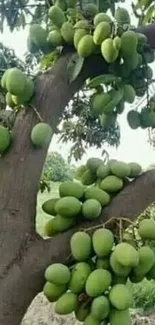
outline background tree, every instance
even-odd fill
[[[88,77],[92,78],[102,74],[107,74],[109,66],[103,59],[100,54],[94,54],[84,61],[78,77],[72,82],[68,82],[68,64],[74,63],[72,71],[75,74],[75,60],[73,63],[73,48],[67,45],[63,51],[57,51],[51,54],[46,47],[35,56],[36,63],[41,59],[41,63],[46,62],[45,66],[53,66],[48,71],[40,74],[35,78],[35,93],[32,104],[23,109],[17,109],[16,116],[12,130],[12,143],[8,151],[0,160],[0,172],[1,176],[0,189],[0,261],[0,324],[7,325],[19,325],[22,318],[28,306],[36,294],[41,290],[44,281],[43,274],[47,265],[56,262],[65,262],[69,252],[69,240],[73,232],[77,231],[77,227],[45,241],[35,233],[36,199],[40,177],[47,152],[48,146],[44,148],[34,149],[30,140],[31,131],[35,124],[41,119],[52,126],[53,132],[57,132],[57,126],[66,106],[75,93],[82,89],[85,81]],[[146,173],[122,191],[103,212],[105,218],[126,216],[132,219],[142,212],[148,205],[154,201],[155,179],[154,170]],[[3,31],[6,21],[12,31],[16,28],[20,28],[31,22],[48,23],[47,14],[51,1],[39,1],[34,4],[23,1],[1,1],[1,31]],[[147,36],[148,47],[155,48],[155,27],[153,23],[145,27],[140,27],[139,31]],[[138,1],[137,7],[143,12],[147,11],[147,19],[141,23],[152,22],[154,14],[150,2],[146,5]],[[107,10],[109,7],[114,14],[115,2],[111,1],[101,10]],[[83,225],[85,227],[91,226],[91,222]],[[99,6],[102,6],[103,1],[98,1]],[[84,7],[81,0],[78,5]],[[44,51],[47,57],[42,57]],[[23,70],[27,69],[22,64]]]
[[[43,178],[44,176],[47,180],[55,182],[62,182],[70,180],[70,181],[73,180],[75,172],[75,167],[68,164],[65,161],[61,155],[62,154],[56,153],[58,152],[48,153],[44,166],[43,173]]]

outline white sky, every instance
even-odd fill
[[[101,151],[96,149],[92,148],[88,150],[86,155],[84,155],[82,159],[83,164],[90,157],[101,157],[101,152],[103,149],[107,149],[109,153],[111,158],[119,159],[127,162],[131,161],[135,161],[140,163],[144,168],[151,164],[155,164],[155,150],[149,145],[148,141],[147,132],[144,130],[135,130],[130,129],[127,123],[126,118],[126,113],[130,107],[127,107],[124,114],[122,114],[119,118],[120,123],[121,127],[121,143],[118,149],[104,147]],[[11,47],[15,49],[17,55],[22,58],[26,50],[26,44],[28,29],[18,31],[20,32],[14,31],[12,34],[7,27],[4,33],[0,35],[0,42],[2,41],[6,45]],[[49,149],[51,151],[57,151],[61,153],[66,160],[68,156],[71,144],[67,144],[57,143],[57,138],[58,137],[54,136]],[[124,3],[126,4],[120,4],[130,11],[131,9],[130,4],[130,0],[129,0]],[[153,70],[155,68],[155,64],[153,64]],[[76,163],[73,159],[71,163]],[[131,22],[134,23],[134,21]]]

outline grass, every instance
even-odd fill
[[[46,222],[51,218],[50,215],[46,214],[42,209],[42,204],[47,200],[53,198],[58,197],[58,191],[59,185],[60,183],[55,182],[51,182],[51,190],[50,192],[46,191],[43,193],[39,192],[38,195],[37,204],[37,208],[36,225],[36,229],[38,233],[42,236],[45,236],[44,231],[44,227]]]

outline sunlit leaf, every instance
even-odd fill
[[[57,54],[54,50],[54,52],[47,54],[40,58],[40,68],[42,69],[46,69],[52,66],[55,61],[57,57]]]
[[[152,1],[150,0],[139,0],[135,6],[135,9],[140,9],[144,7],[147,8],[149,7]]]
[[[147,11],[143,20],[144,25],[145,24],[151,21],[154,11],[155,13],[155,8],[154,3],[153,5],[149,7]]]
[[[77,78],[81,71],[84,63],[84,58],[79,56],[78,54],[73,54],[69,61],[67,68],[67,72],[70,83],[74,81]]]
[[[90,88],[94,88],[102,84],[108,85],[109,84],[110,84],[115,81],[121,80],[120,78],[115,76],[115,75],[108,74],[105,74],[101,75],[90,80],[87,85]]]

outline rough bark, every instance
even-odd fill
[[[0,325],[19,325],[25,311],[33,298],[41,288],[43,279],[43,272],[47,264],[51,262],[61,261],[64,262],[68,251],[68,244],[72,231],[68,232],[62,236],[58,236],[49,241],[44,241],[35,234],[35,225],[36,199],[40,176],[47,151],[47,147],[43,150],[33,148],[30,139],[30,133],[33,126],[38,120],[38,117],[30,107],[18,115],[13,132],[13,140],[11,148],[8,152],[0,161],[0,173],[1,177],[0,188],[0,293]],[[66,70],[67,64],[72,52],[62,56],[52,70],[39,77],[36,82],[36,91],[34,104],[42,118],[46,122],[50,123],[54,130],[59,121],[62,111],[77,90],[82,86],[85,79],[89,76],[93,76],[107,71],[107,66],[103,60],[98,57],[88,59],[78,79],[70,85],[68,81]],[[106,218],[112,215],[120,215],[122,212],[127,215],[127,211],[133,211],[133,216],[139,213],[150,203],[155,200],[152,192],[154,191],[155,176],[153,172],[150,177],[144,176],[136,182],[139,195],[135,204],[135,210],[131,210],[130,203],[133,208],[133,200],[129,200],[130,195],[134,198],[130,191],[126,193],[127,189],[122,192],[123,197],[118,196],[109,207],[104,211]],[[141,192],[143,183],[147,191]],[[126,205],[122,205],[124,200],[126,200]]]

